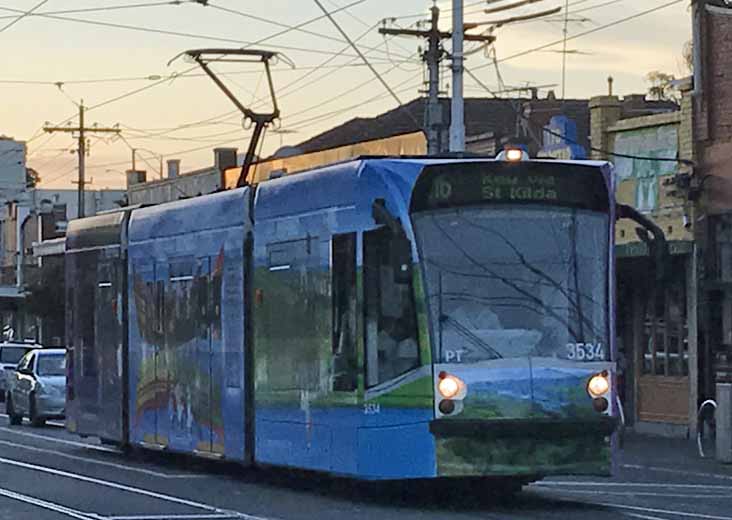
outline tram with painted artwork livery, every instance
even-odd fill
[[[663,233],[630,208],[615,207],[613,170],[609,163],[530,160],[520,153],[509,158],[361,158],[237,189],[148,207],[128,208],[70,222],[66,242],[68,379],[67,430],[111,443],[219,458],[247,464],[289,467],[372,480],[448,477],[502,477],[520,484],[551,474],[610,474],[619,414],[615,376],[613,247],[615,218],[628,215],[652,230],[653,251],[663,251]]]

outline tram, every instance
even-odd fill
[[[111,443],[236,461],[246,465],[284,466],[368,480],[450,477],[500,477],[523,483],[554,474],[610,474],[620,412],[615,379],[613,246],[616,211],[612,166],[608,163],[530,160],[522,153],[495,158],[360,158],[232,190],[153,206],[128,208],[70,222],[66,238],[67,336],[67,429]]]

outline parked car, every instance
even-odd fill
[[[7,380],[6,411],[10,419],[10,424],[15,425],[21,424],[23,416],[27,416],[33,426],[42,426],[47,419],[63,418],[65,413],[66,358],[64,349],[33,349],[25,354]]]
[[[8,374],[11,374],[23,356],[29,351],[35,348],[39,348],[39,345],[24,343],[2,342],[0,345],[0,401],[4,401],[7,388],[6,380]]]

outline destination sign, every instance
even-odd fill
[[[543,162],[506,163],[502,162],[473,162],[469,163],[456,163],[426,167],[416,184],[412,199],[412,211],[418,211],[464,205],[500,203],[512,203],[545,204],[575,207],[599,211],[608,211],[609,197],[605,182],[600,168],[584,165]]]

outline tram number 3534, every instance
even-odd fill
[[[567,359],[582,361],[605,360],[605,349],[602,343],[567,343]]]

